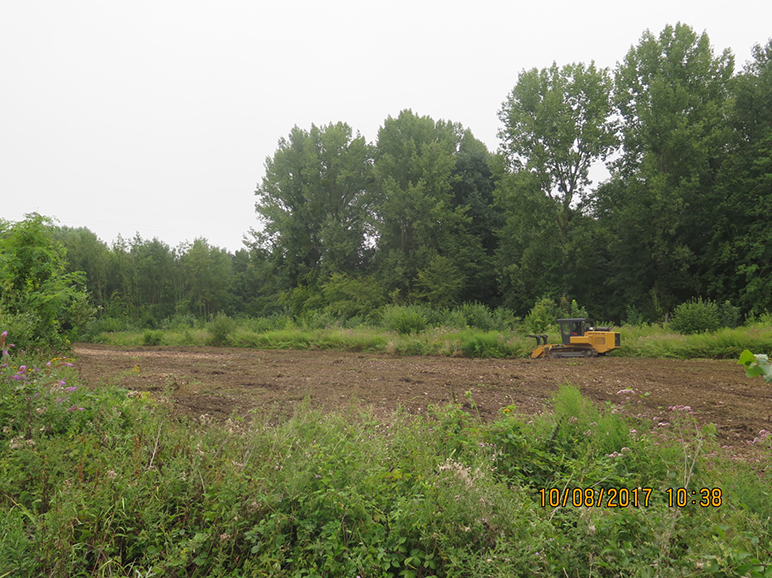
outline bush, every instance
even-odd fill
[[[210,344],[219,346],[229,343],[231,334],[236,330],[236,322],[227,315],[221,312],[215,315],[207,325],[207,330],[211,333]]]
[[[383,315],[383,326],[400,334],[407,334],[419,332],[426,328],[428,323],[427,319],[419,309],[413,306],[389,306],[385,308]]]
[[[721,317],[718,305],[714,302],[710,300],[704,300],[701,298],[691,300],[676,307],[673,318],[670,324],[671,329],[682,334],[690,334],[704,332],[710,332],[718,330],[721,326]]]
[[[158,330],[146,329],[143,334],[143,345],[148,346],[156,346],[160,345],[163,337],[163,332]]]
[[[736,328],[740,323],[740,308],[732,305],[730,301],[726,300],[723,304],[719,305],[719,319],[721,327]]]
[[[34,213],[26,216],[25,220],[14,224],[9,224],[0,220],[0,302],[0,310],[5,315],[17,320],[28,315],[30,322],[23,331],[17,334],[19,347],[32,345],[57,348],[69,346],[68,338],[76,335],[93,319],[94,309],[88,303],[88,297],[85,291],[85,274],[81,272],[67,273],[66,251],[62,244],[53,239],[53,220]]]
[[[524,322],[524,328],[527,333],[541,334],[546,333],[555,325],[558,314],[557,307],[552,299],[545,297],[538,301],[526,316]]]
[[[473,303],[466,303],[456,308],[462,314],[467,326],[478,328],[485,331],[491,331],[494,327],[494,320],[490,310],[486,305],[477,302]]]

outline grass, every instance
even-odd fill
[[[401,333],[377,327],[344,328],[337,326],[321,328],[298,327],[287,321],[280,327],[256,320],[244,320],[216,338],[205,328],[186,327],[163,330],[100,332],[92,341],[124,346],[156,345],[173,346],[186,346],[221,345],[267,349],[317,349],[364,352],[383,352],[398,355],[425,355],[505,358],[528,356],[535,344],[518,330],[483,330],[478,328],[437,326],[413,333]],[[742,327],[692,335],[677,334],[660,325],[620,328],[622,347],[609,355],[616,356],[689,359],[694,358],[736,359],[745,348],[757,352],[772,352],[772,326],[758,323]],[[550,343],[557,343],[560,339],[559,333],[553,330],[550,334]]]
[[[710,428],[699,429],[685,407],[663,409],[657,420],[635,413],[636,393],[622,390],[616,403],[597,408],[569,384],[559,389],[544,415],[519,415],[516,407],[503,408],[499,419],[487,424],[456,406],[433,407],[427,416],[410,416],[398,411],[383,417],[366,410],[324,414],[301,405],[293,418],[279,422],[261,413],[216,424],[208,418],[184,421],[172,418],[173,399],[134,394],[118,387],[84,388],[69,361],[20,356],[6,357],[0,371],[0,576],[166,577],[339,576],[426,578],[460,576],[768,576],[772,567],[772,495],[767,473],[772,459],[771,438],[756,442],[766,449],[760,462],[735,461],[717,446]],[[586,496],[611,489],[652,488],[649,503],[633,507],[590,506]],[[667,504],[668,490],[721,490],[721,505],[672,507]],[[581,504],[550,505],[551,496],[577,496]],[[442,341],[440,333],[413,337],[422,346]],[[499,347],[500,339],[491,335],[479,347]]]

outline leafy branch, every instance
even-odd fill
[[[738,365],[745,365],[746,371],[746,375],[749,377],[753,377],[761,375],[767,383],[772,383],[772,366],[767,355],[763,354],[754,354],[748,350],[744,350],[741,354],[738,361]]]

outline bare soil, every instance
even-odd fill
[[[700,424],[715,423],[719,440],[741,454],[761,429],[772,430],[772,390],[759,379],[746,378],[743,368],[731,360],[669,360],[613,357],[549,360],[412,357],[326,351],[288,351],[201,347],[120,347],[80,343],[73,348],[82,377],[92,388],[108,383],[139,391],[152,391],[174,396],[176,410],[195,417],[205,414],[217,419],[249,414],[252,410],[265,411],[280,418],[292,414],[300,402],[327,411],[364,407],[386,412],[399,408],[415,414],[425,413],[430,404],[460,403],[472,411],[467,391],[484,419],[496,418],[501,408],[515,404],[517,413],[537,413],[548,409],[548,401],[560,384],[574,384],[584,395],[599,403],[623,401],[618,391],[631,388],[638,394],[650,394],[640,399],[640,408],[654,416],[667,416],[671,405],[689,405]]]

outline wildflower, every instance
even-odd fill
[[[750,445],[757,444],[763,441],[772,435],[772,433],[765,429],[759,431],[759,435],[752,440],[747,442]]]
[[[106,472],[106,476],[110,479],[116,479],[118,476],[117,472],[113,470],[110,470]]]
[[[83,411],[86,409],[82,407],[78,407],[77,405],[74,405],[67,409],[68,412],[75,411]]]
[[[71,387],[66,387],[65,390],[66,392],[71,393],[77,390],[78,388],[78,386],[69,386]]]
[[[669,409],[671,411],[685,411],[692,412],[692,408],[690,406],[684,405],[673,405],[675,406],[670,406]]]
[[[38,407],[37,409],[36,407],[36,412],[39,416],[40,415],[44,414],[47,410],[47,408],[45,407]]]
[[[22,365],[23,366],[20,366],[16,374],[11,376],[10,377],[9,379],[17,381],[27,381],[27,378],[25,374],[27,369],[26,366]]]
[[[16,346],[13,344],[8,344],[6,347],[6,339],[9,332],[5,331],[0,335],[0,349],[2,349],[2,356],[5,357],[9,356],[9,352],[8,349]]]
[[[635,393],[635,391],[631,389],[622,389],[617,392],[617,395],[634,395]]]

